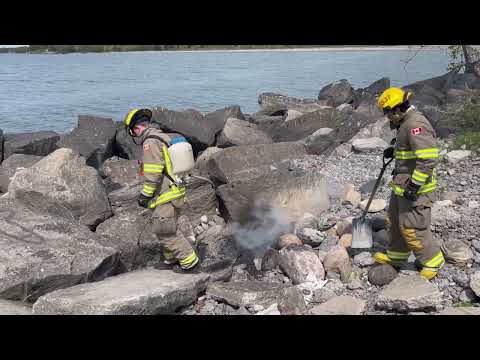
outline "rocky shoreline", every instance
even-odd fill
[[[373,266],[372,253],[386,247],[384,220],[390,191],[385,180],[377,193],[373,210],[374,246],[371,252],[356,253],[351,250],[351,220],[360,214],[381,166],[382,151],[394,135],[375,103],[376,96],[391,84],[386,77],[363,89],[353,89],[348,80],[340,80],[321,89],[316,99],[300,99],[273,93],[259,95],[260,111],[245,115],[237,105],[206,114],[193,110],[175,111],[159,107],[153,108],[153,119],[159,128],[184,134],[192,143],[196,159],[195,169],[188,180],[188,210],[182,214],[190,220],[179,229],[185,234],[195,237],[198,251],[202,259],[202,275],[187,275],[154,268],[163,259],[150,229],[149,213],[135,203],[143,181],[138,174],[141,148],[133,143],[120,122],[91,115],[80,115],[77,127],[67,134],[44,132],[0,135],[0,314],[259,314],[480,314],[480,241],[478,237],[480,208],[480,155],[474,151],[454,149],[453,141],[458,125],[451,111],[480,98],[480,80],[468,74],[448,74],[409,85],[416,95],[413,102],[429,119],[439,135],[443,153],[439,168],[438,198],[432,211],[432,230],[446,256],[447,264],[435,280],[428,282],[420,279],[411,258],[407,267],[398,272],[379,267],[374,279],[369,271]]]

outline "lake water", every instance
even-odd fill
[[[0,54],[0,128],[7,132],[21,132],[43,130],[65,132],[76,126],[78,114],[91,114],[111,117],[120,121],[131,108],[161,106],[174,110],[192,108],[206,113],[229,105],[239,104],[244,114],[259,111],[258,95],[263,92],[275,92],[297,97],[316,98],[320,89],[331,82],[344,78],[349,80],[355,88],[367,86],[383,76],[390,77],[393,86],[401,86],[420,80],[444,74],[449,61],[446,50],[420,51],[404,72],[404,61],[413,55],[413,51],[390,50],[386,51],[349,51],[237,52],[156,52],[77,54],[58,55],[54,54]]]

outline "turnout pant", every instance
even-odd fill
[[[191,231],[191,225],[186,217],[183,216],[179,218],[177,215],[177,211],[171,202],[156,207],[153,214],[153,230],[163,248],[163,253],[165,260],[170,261],[178,260],[182,266],[187,266],[192,263],[198,258],[190,241],[186,238],[191,238],[193,235],[193,231]]]
[[[392,193],[390,200],[388,212],[389,218],[387,222],[387,229],[390,240],[387,255],[394,263],[400,263],[407,260],[411,250],[424,268],[429,268],[436,270],[443,265],[443,255],[439,246],[433,242],[432,234],[430,229],[431,219],[431,212],[432,202],[428,194],[423,195],[415,202],[410,201],[403,198]]]

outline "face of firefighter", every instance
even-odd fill
[[[148,123],[144,122],[135,125],[132,130],[133,134],[137,137],[141,136],[143,132],[147,129],[148,125]]]
[[[398,128],[402,119],[404,118],[405,114],[406,113],[402,113],[399,109],[394,109],[396,110],[390,111],[386,114],[387,117],[390,121],[390,127],[392,130]]]

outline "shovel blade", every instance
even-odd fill
[[[368,249],[372,248],[373,244],[373,238],[371,222],[367,219],[355,218],[352,223],[352,244],[351,249]]]

